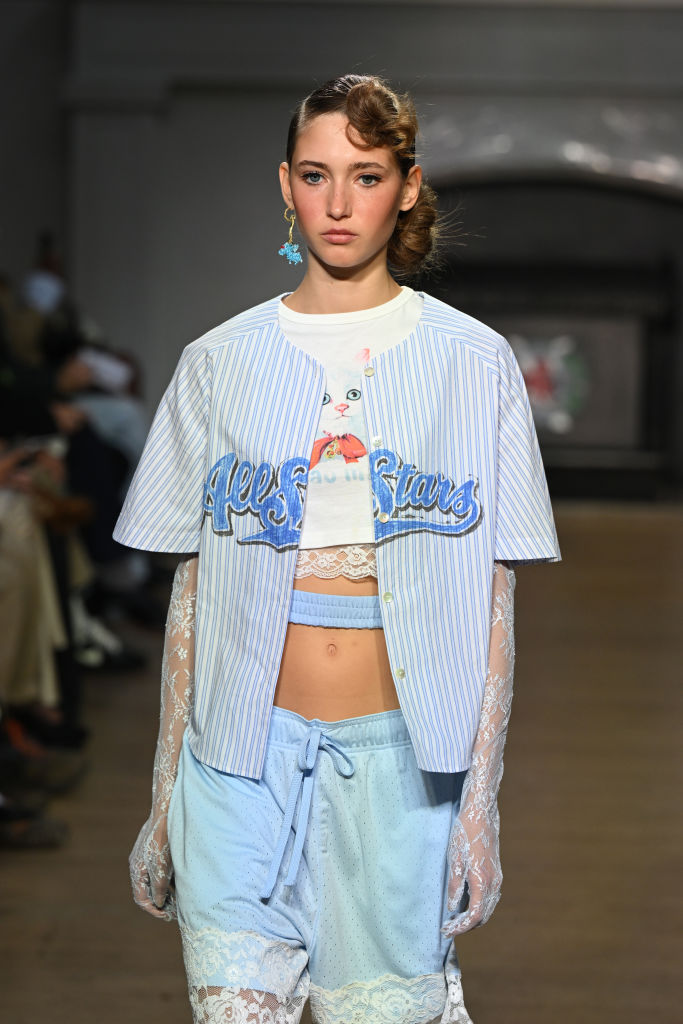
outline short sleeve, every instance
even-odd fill
[[[519,366],[509,345],[505,342],[499,354],[499,404],[495,549],[494,560],[514,562],[557,561],[561,558],[544,469],[527,392]]]
[[[159,405],[140,460],[114,531],[114,539],[123,545],[150,551],[189,553],[198,551],[203,513],[203,487],[206,471],[211,381],[208,355],[205,349],[190,345],[184,351],[171,381]]]

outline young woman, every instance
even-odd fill
[[[481,323],[394,279],[421,269],[434,248],[436,217],[434,199],[415,160],[416,117],[411,103],[374,77],[350,75],[327,83],[301,103],[293,118],[280,178],[286,219],[295,220],[308,254],[306,272],[295,290],[235,317],[187,347],[160,406],[115,535],[124,544],[151,550],[187,552],[176,572],[167,628],[152,812],[130,857],[135,901],[159,918],[179,916],[194,1021],[295,1024],[308,996],[314,1021],[347,1024],[468,1022],[452,937],[487,920],[500,896],[497,799],[512,690],[512,563],[559,558],[548,494],[523,380],[506,341]],[[291,232],[281,251],[293,265],[302,260]]]

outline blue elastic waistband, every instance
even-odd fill
[[[289,621],[293,623],[343,628],[382,628],[380,601],[378,595],[356,596],[330,595],[293,590]]]

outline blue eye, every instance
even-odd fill
[[[323,405],[329,404],[331,400],[329,393],[325,393],[323,399]]]
[[[321,172],[317,171],[311,171],[309,172],[305,172],[302,176],[303,180],[313,185],[318,184],[323,180]]]
[[[359,179],[364,186],[371,186],[376,184],[381,180],[378,175],[372,174],[362,174]]]
[[[361,393],[359,389],[355,388],[352,388],[347,391],[346,397],[348,400],[355,401],[360,399]]]

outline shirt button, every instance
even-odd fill
[[[406,672],[405,674],[405,670],[401,667],[400,667],[396,669],[395,673],[397,677],[401,679],[405,678]]]
[[[374,375],[375,373],[375,369],[371,366],[366,366],[363,371],[365,375],[365,376],[370,377]]]
[[[391,602],[393,599],[393,594],[388,591],[383,594],[383,600],[386,604],[387,603]]]
[[[390,517],[390,515],[386,512],[383,512],[379,513],[378,518],[380,522],[385,523],[389,521]]]
[[[380,436],[376,436],[372,438],[372,443],[374,447],[380,447],[382,443],[382,439]]]

